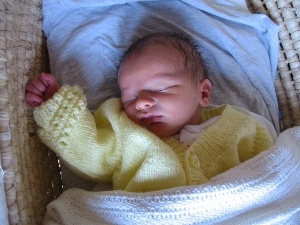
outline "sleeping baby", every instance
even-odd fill
[[[34,107],[34,117],[39,127],[38,132],[39,136],[44,143],[58,154],[65,164],[76,173],[84,178],[98,182],[112,182],[114,190],[122,190],[134,192],[141,192],[152,191],[181,186],[203,184],[213,177],[251,158],[272,146],[276,137],[276,133],[272,125],[265,118],[240,108],[228,105],[216,106],[210,106],[211,83],[208,78],[202,58],[190,40],[176,34],[162,33],[155,33],[140,39],[133,43],[124,55],[118,72],[121,97],[107,100],[92,114],[87,108],[87,101],[81,89],[77,86],[73,87],[66,85],[60,87],[54,76],[47,74],[42,74],[26,86],[26,100],[29,105]]]

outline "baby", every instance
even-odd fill
[[[120,66],[118,75],[121,92],[121,99],[116,98],[108,100],[101,105],[97,111],[92,114],[87,110],[85,98],[79,86],[72,87],[65,85],[60,88],[54,77],[49,74],[42,74],[26,86],[26,100],[28,104],[34,107],[34,117],[39,127],[38,133],[42,141],[59,155],[61,159],[75,172],[85,178],[98,182],[113,182],[114,189],[139,192],[152,191],[168,188],[187,185],[198,185],[252,157],[272,146],[276,136],[273,126],[265,119],[257,115],[236,107],[225,105],[217,107],[208,107],[210,102],[211,84],[207,77],[202,58],[190,41],[180,36],[172,34],[157,33],[145,37],[133,43],[125,54]]]

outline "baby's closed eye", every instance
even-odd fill
[[[164,87],[158,89],[158,92],[162,92],[170,90],[176,87],[178,85],[174,85],[170,86]]]

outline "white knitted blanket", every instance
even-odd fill
[[[70,189],[62,194],[59,198],[48,205],[47,212],[44,223],[49,225],[60,224],[78,224],[82,225],[105,224],[181,224],[289,224],[300,224],[300,126],[286,130],[280,134],[274,147],[228,171],[213,178],[206,184],[198,186],[182,187],[147,193],[132,193],[121,191],[91,192],[79,189]]]

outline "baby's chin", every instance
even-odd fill
[[[181,129],[171,129],[165,126],[167,125],[163,124],[159,124],[161,125],[151,127],[147,127],[145,128],[149,130],[149,131],[153,133],[157,136],[161,138],[166,138],[171,137],[177,134],[180,130]]]

